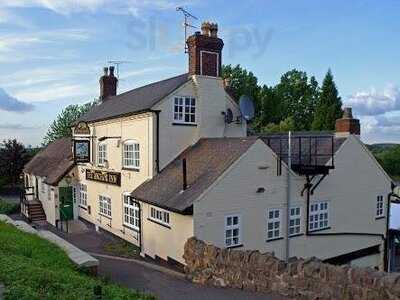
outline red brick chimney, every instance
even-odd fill
[[[99,83],[100,81],[100,100],[103,101],[112,96],[115,96],[117,92],[117,84],[118,80],[114,75],[114,68],[115,67],[111,66],[109,68],[105,67],[104,70],[104,75],[100,78]],[[109,75],[108,73],[109,70]]]
[[[201,28],[201,33],[197,32],[188,38],[187,41],[189,57],[189,75],[203,75],[215,77],[221,77],[221,54],[224,43],[217,35],[218,31],[218,25],[215,23],[203,22]]]
[[[360,123],[359,119],[357,119],[353,118],[352,112],[352,108],[350,107],[345,107],[344,110],[343,116],[341,119],[337,119],[335,125],[336,132],[336,136],[341,137],[345,137],[351,135],[361,136],[360,135]]]

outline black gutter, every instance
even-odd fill
[[[176,213],[183,215],[193,215],[193,213],[192,204],[182,210],[181,210],[163,205],[158,203],[154,202],[141,198],[134,196],[136,195],[131,195],[133,198],[140,201],[160,208],[163,209]]]
[[[159,110],[153,110],[152,113],[153,111],[156,115],[156,161],[155,159],[156,165],[156,172],[159,173],[160,171],[160,145],[159,141],[160,133],[160,120],[159,115],[161,111]]]

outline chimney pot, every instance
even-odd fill
[[[110,66],[112,67],[108,68],[106,67],[102,70],[104,70],[104,74],[100,79],[99,81],[100,85],[100,100],[103,101],[112,96],[115,96],[117,92],[117,84],[118,80],[114,75],[114,67]],[[110,75],[108,75],[108,70],[110,69]]]
[[[115,67],[114,66],[110,66],[109,69],[111,78],[112,77],[114,77],[114,73]]]
[[[343,114],[343,118],[348,119],[352,119],[353,117],[352,112],[352,108],[350,107],[345,107],[344,110]]]
[[[203,22],[201,26],[202,35],[209,36],[211,36],[211,24],[208,22]]]

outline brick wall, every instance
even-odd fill
[[[269,253],[262,254],[258,251],[248,251],[221,249],[191,237],[185,244],[184,257],[186,264],[185,271],[188,277],[196,283],[224,287],[231,287],[253,291],[266,292],[272,292],[298,299],[380,299],[400,299],[400,273],[394,273],[390,274],[367,268],[352,268],[347,266],[343,267],[326,264],[315,258],[305,259],[293,259],[287,264]]]

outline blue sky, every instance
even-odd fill
[[[304,70],[321,82],[327,70],[331,68],[344,103],[353,106],[355,113],[362,120],[362,137],[365,142],[400,142],[400,124],[399,57],[400,1],[315,1],[311,0],[287,1],[198,1],[74,0],[0,0],[0,139],[15,137],[27,144],[39,145],[49,124],[64,106],[74,103],[85,103],[98,97],[98,79],[109,60],[123,60],[129,62],[121,65],[119,93],[150,82],[186,72],[187,58],[183,51],[183,40],[182,17],[174,8],[182,5],[202,20],[218,21],[220,35],[224,40],[223,63],[228,64],[240,64],[255,73],[261,83],[269,85],[276,84],[283,73],[293,68]]]

